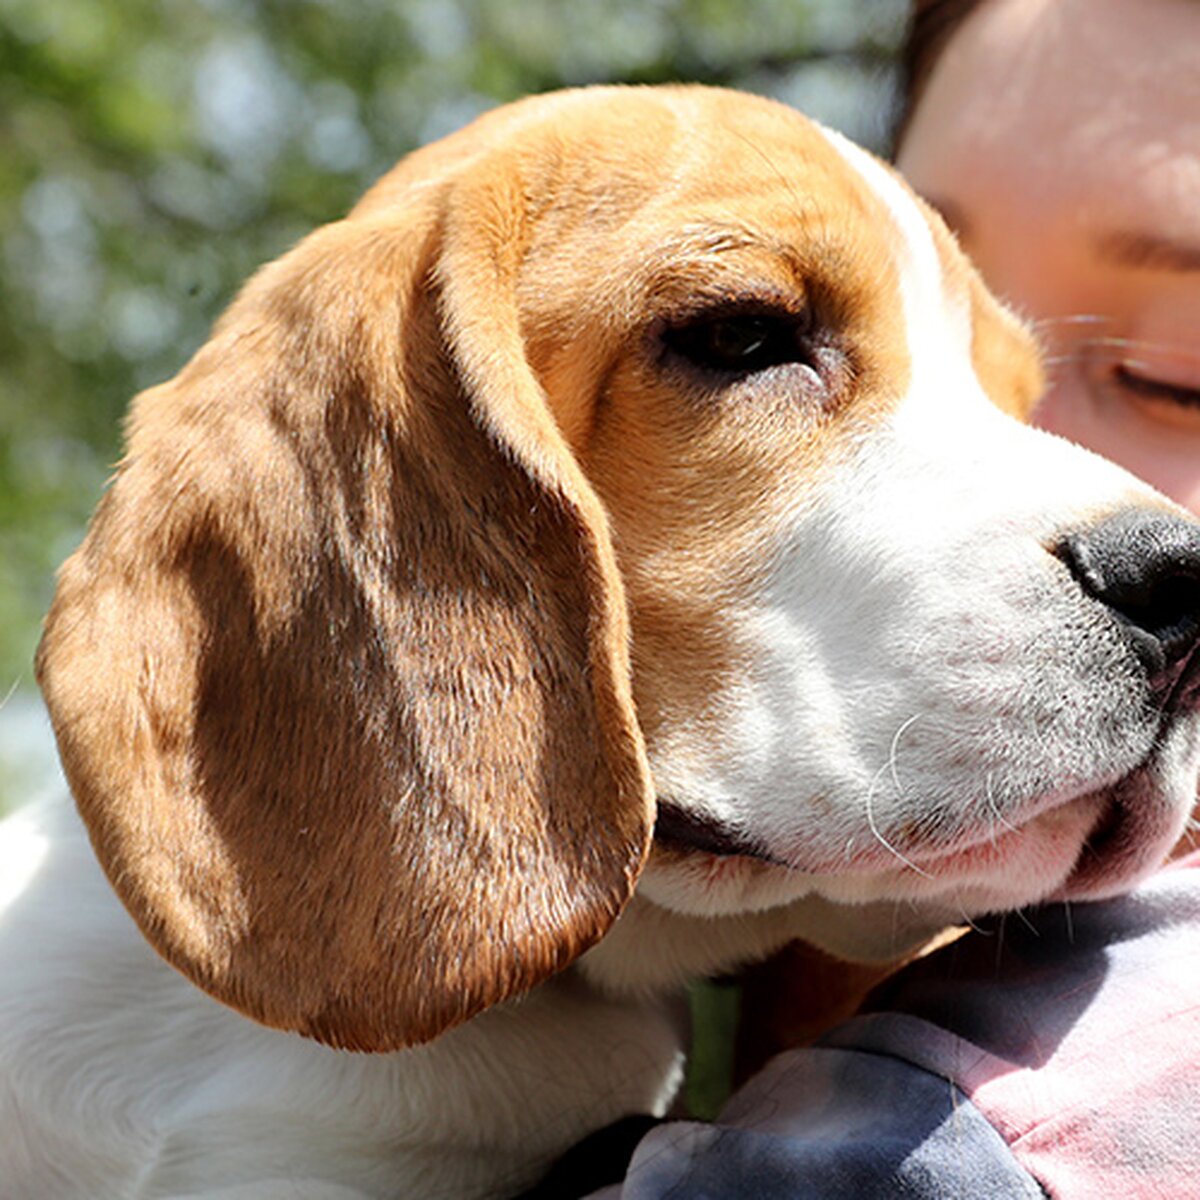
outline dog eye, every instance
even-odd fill
[[[776,365],[810,361],[801,342],[800,324],[794,315],[777,316],[766,314],[732,314],[700,318],[668,329],[662,337],[667,349],[697,367],[723,373],[750,374]]]

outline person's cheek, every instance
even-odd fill
[[[1108,452],[1106,430],[1097,423],[1090,399],[1085,388],[1072,381],[1058,380],[1051,386],[1032,414],[1032,423],[1038,427],[1110,457]]]
[[[1173,499],[1196,514],[1200,516],[1200,437],[1192,439],[1191,453],[1181,460],[1172,464],[1169,475],[1159,487]]]
[[[1034,425],[1078,444],[1115,462],[1181,504],[1200,514],[1200,434],[1178,434],[1168,439],[1162,426],[1129,407],[1113,402],[1099,410],[1096,400],[1085,381],[1067,378],[1057,381],[1035,410],[1032,420]]]

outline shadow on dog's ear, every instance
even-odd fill
[[[522,351],[514,279],[526,216],[519,185],[501,165],[455,167],[434,159],[443,176],[313,235],[253,281],[178,378],[138,397],[130,417],[128,451],[79,551],[64,566],[37,662],[66,772],[102,864],[146,936],[168,960],[216,997],[262,1022],[342,1047],[381,1051],[421,1042],[557,972],[603,934],[629,897],[649,844],[652,804],[645,754],[631,703],[624,601],[603,510],[562,440]]]

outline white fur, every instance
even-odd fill
[[[661,1112],[680,1081],[680,1032],[669,1008],[604,996],[571,973],[516,1003],[488,1013],[426,1047],[391,1055],[351,1055],[257,1025],[201,993],[157,957],[112,895],[70,804],[54,801],[10,817],[0,828],[6,861],[28,849],[35,866],[0,918],[0,1191],[5,1200],[101,1200],[195,1196],[331,1200],[351,1197],[482,1196],[525,1187],[540,1167],[589,1130],[630,1111]]]

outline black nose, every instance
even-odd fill
[[[1124,511],[1087,530],[1066,536],[1058,552],[1086,593],[1105,605],[1120,623],[1155,686],[1171,685],[1177,670],[1200,642],[1200,524],[1168,513],[1140,509]]]

